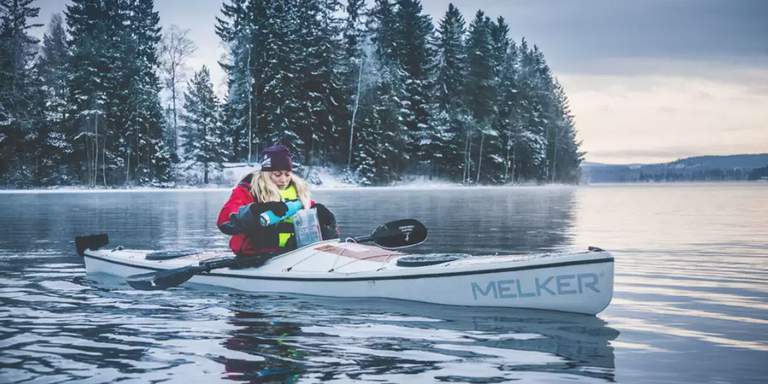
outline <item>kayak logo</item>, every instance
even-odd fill
[[[410,225],[405,225],[407,226],[402,226],[398,227],[398,229],[404,236],[404,241],[409,241],[410,236],[413,231],[415,227],[416,226]]]
[[[497,280],[485,283],[472,282],[471,287],[474,300],[478,300],[479,297],[486,297],[491,296],[496,299],[509,299],[580,294],[593,292],[600,293],[600,291],[597,287],[599,280],[598,274],[594,273],[582,273],[576,274],[553,275],[543,279],[537,277],[530,281],[523,281],[519,279]]]

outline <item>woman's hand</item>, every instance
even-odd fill
[[[317,214],[320,225],[322,237],[325,240],[339,238],[340,232],[337,226],[336,220],[334,214],[326,207],[322,204],[316,203],[313,208],[317,209]]]
[[[281,217],[285,215],[289,210],[287,205],[283,202],[266,202],[262,203],[254,203],[250,204],[250,209],[252,213],[256,216],[268,211],[272,211],[276,216]]]

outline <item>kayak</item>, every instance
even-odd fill
[[[375,246],[337,239],[318,242],[271,258],[259,266],[242,268],[228,267],[212,269],[192,276],[190,282],[251,292],[343,297],[383,298],[462,306],[484,306],[552,310],[595,315],[608,306],[613,294],[614,260],[609,252],[596,248],[581,252],[495,256],[472,256],[461,254],[438,254],[424,255],[408,254]],[[164,271],[198,265],[232,255],[227,251],[205,251],[197,250],[161,251],[125,249],[118,247],[113,249],[85,249],[83,253],[87,274],[101,273],[123,277],[156,271]]]

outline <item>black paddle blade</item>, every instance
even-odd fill
[[[75,237],[75,242],[76,248],[78,255],[83,256],[86,249],[96,250],[103,246],[107,245],[109,241],[108,235],[105,233],[93,235],[81,236]]]
[[[418,244],[424,241],[427,237],[427,229],[420,221],[413,219],[404,219],[384,224],[377,228],[371,236],[371,239],[377,244],[385,248],[398,248],[410,246]]]
[[[140,290],[161,290],[177,286],[187,281],[200,271],[200,267],[196,266],[189,266],[180,268],[168,270],[164,270],[140,274],[129,276],[126,280],[131,287]]]

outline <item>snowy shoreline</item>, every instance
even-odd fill
[[[757,181],[705,181],[697,182],[661,182],[657,183],[637,182],[618,183],[614,182],[582,184],[537,184],[533,183],[500,185],[466,185],[436,182],[432,183],[409,183],[387,186],[362,186],[349,184],[341,186],[337,185],[332,186],[318,185],[310,187],[314,191],[339,191],[364,190],[368,191],[385,190],[468,190],[501,189],[542,188],[554,189],[565,188],[627,186],[644,186],[649,187],[697,185],[716,184],[720,185],[731,184],[763,184],[768,185],[768,183]],[[92,188],[76,187],[54,187],[47,189],[0,189],[0,195],[7,194],[47,194],[92,193],[157,193],[182,192],[226,192],[231,190],[234,186],[194,186],[169,188],[149,187],[121,188]]]
[[[537,184],[533,183],[500,185],[467,185],[442,182],[412,182],[387,186],[365,186],[349,184],[317,185],[311,185],[311,190],[320,191],[365,190],[369,191],[382,190],[468,190],[491,189],[513,189],[538,187],[543,188],[573,188],[586,185],[554,184]],[[235,185],[229,186],[209,185],[211,186],[190,186],[169,188],[151,187],[115,188],[62,187],[43,188],[33,189],[0,189],[0,194],[36,194],[99,193],[168,192],[223,192],[230,191]]]

